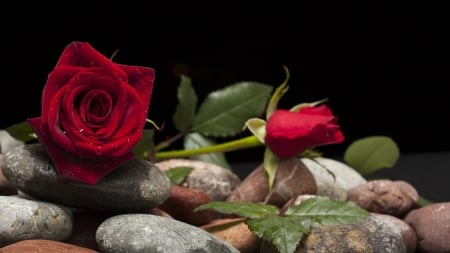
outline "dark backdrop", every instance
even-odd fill
[[[445,8],[434,3],[343,5],[319,3],[315,4],[297,3],[293,5],[286,4],[243,6],[231,4],[194,5],[169,3],[165,6],[156,6],[151,2],[144,4],[129,3],[125,4],[87,5],[77,1],[77,5],[48,6],[20,3],[3,9],[2,22],[2,80],[0,106],[0,129],[40,114],[40,97],[47,75],[51,71],[65,46],[73,40],[87,41],[106,56],[119,49],[114,61],[125,64],[150,66],[156,69],[156,80],[148,118],[158,122],[166,122],[166,130],[156,135],[161,140],[173,134],[169,123],[176,103],[176,90],[181,72],[190,76],[201,99],[212,91],[238,81],[253,80],[277,86],[284,80],[283,64],[291,70],[290,90],[280,103],[281,107],[289,108],[297,103],[313,101],[327,97],[346,137],[345,144],[322,147],[326,155],[339,156],[352,140],[371,135],[389,135],[396,141],[403,153],[450,151],[448,86],[450,82],[449,62],[448,17]],[[254,151],[228,154],[235,161],[259,159],[262,152]]]

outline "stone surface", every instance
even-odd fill
[[[232,245],[242,253],[259,253],[259,249],[261,244],[261,240],[251,231],[245,223],[245,218],[223,218],[221,219],[216,219],[205,225],[201,226],[201,228],[224,240],[228,242]]]
[[[317,195],[322,196],[327,196],[336,200],[347,200],[348,192],[353,188],[359,185],[367,182],[368,181],[355,170],[346,164],[336,160],[324,157],[318,157],[313,160],[308,158],[301,158],[301,161],[304,163],[314,176],[317,186]]]
[[[148,161],[138,158],[134,158],[104,177],[95,185],[62,182],[58,180],[57,174],[44,148],[39,144],[29,144],[18,147],[5,155],[2,164],[2,169],[5,176],[16,188],[35,198],[62,204],[67,206],[94,210],[131,212],[136,211],[145,211],[157,206],[166,200],[170,193],[170,180],[158,168]]]
[[[305,194],[316,194],[317,189],[315,181],[313,176],[306,166],[297,158],[279,160],[274,185],[271,193],[269,193],[268,180],[267,173],[266,173],[262,164],[252,171],[233,192],[227,199],[227,201],[240,202],[263,202],[281,207],[292,198],[298,195]]]
[[[24,144],[25,143],[14,138],[5,130],[0,130],[0,153],[2,153],[4,154],[15,148],[19,146],[23,146]]]
[[[50,240],[40,239],[31,239],[29,240],[25,240],[11,244],[0,249],[0,253],[98,253],[98,251],[93,250],[62,242]]]
[[[377,180],[372,180],[364,184],[362,184],[354,188],[349,192],[348,199],[349,200],[353,201],[363,208],[371,212],[386,214],[392,215],[398,217],[402,216],[412,209],[414,205],[419,201],[419,196],[415,188],[406,182],[402,181],[393,181],[386,179],[381,179]]]
[[[180,253],[192,253],[196,252],[215,253],[239,253],[239,251],[228,243],[200,228],[173,219],[147,214],[125,214],[112,217],[104,221],[99,227],[96,234],[96,240],[100,250],[103,253],[112,253],[127,252],[131,253],[140,252],[144,253],[152,252],[171,253],[175,252]]]
[[[0,195],[12,195],[17,194],[17,190],[16,189],[5,177],[1,169],[2,159],[3,161],[3,156],[0,152]]]
[[[385,219],[387,219],[391,221],[398,229],[401,235],[404,242],[405,246],[406,253],[414,253],[416,249],[417,245],[417,236],[415,231],[414,228],[407,223],[401,219],[397,217],[391,215],[383,214],[372,213],[372,215],[378,215]]]
[[[71,235],[73,224],[73,219],[71,211],[67,208],[50,203],[40,201],[23,199],[15,196],[0,196],[0,246],[4,246],[19,241],[29,239],[49,239],[59,241],[65,240]]]
[[[417,249],[423,252],[438,253],[446,253],[450,252],[450,202],[443,202],[441,203],[436,203],[425,206],[411,211],[405,216],[404,221],[412,226],[416,231],[418,239]]]
[[[189,167],[193,169],[183,182],[182,186],[193,189],[200,190],[206,193],[212,201],[221,201],[226,199],[231,193],[241,182],[240,178],[230,170],[212,163],[202,161],[185,159],[169,159],[155,163],[155,165],[163,171],[178,167]]]
[[[361,221],[353,224],[315,227],[311,229],[311,233],[303,238],[294,253],[311,253],[322,252],[345,253],[351,252],[358,253],[405,253],[405,246],[399,231],[391,221],[379,216],[371,216]],[[261,253],[276,253],[273,245],[263,242],[261,249]]]
[[[214,218],[215,212],[211,210],[197,211],[193,211],[196,207],[210,202],[209,196],[202,191],[188,188],[183,186],[172,185],[171,190],[171,194],[165,202],[157,207],[175,219],[182,221],[195,226],[203,225],[209,222]]]

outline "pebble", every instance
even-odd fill
[[[349,193],[348,200],[355,202],[361,207],[371,212],[393,215],[393,216],[400,217],[408,212],[418,203],[419,197],[418,193],[414,187],[407,182],[399,180],[393,181],[386,179],[380,179],[376,180],[372,180],[364,184],[362,184],[352,189]]]
[[[202,191],[206,193],[212,201],[224,201],[241,182],[240,178],[230,170],[212,163],[197,160],[181,159],[167,159],[154,164],[163,171],[178,167],[187,167],[192,168],[192,170],[181,185],[185,187]]]
[[[2,166],[3,172],[8,181],[21,191],[38,199],[56,203],[71,207],[102,211],[132,212],[149,210],[165,201],[170,193],[171,183],[167,176],[149,161],[135,157],[103,178],[95,185],[62,182],[58,180],[57,174],[44,148],[39,144],[29,144],[18,147],[4,155]]]
[[[240,202],[244,202],[265,203],[274,205],[280,207],[284,206],[286,202],[298,195],[305,194],[316,194],[317,190],[316,183],[313,176],[304,163],[297,158],[287,159],[279,160],[274,184],[271,193],[269,191],[267,174],[262,164],[252,171],[232,193],[228,196],[227,201]]]
[[[0,249],[0,253],[98,253],[98,251],[93,250],[86,248],[81,247],[67,243],[52,240],[40,239],[31,239],[29,240],[25,240],[11,244]]]
[[[173,218],[177,220],[185,222],[192,225],[198,226],[203,225],[209,222],[214,218],[215,214],[214,210],[193,211],[196,207],[210,202],[209,196],[205,192],[177,185],[172,185],[171,194],[165,202],[158,206],[158,208],[168,214]]]
[[[364,253],[405,253],[405,246],[401,236],[394,224],[387,219],[379,216],[371,216],[361,221],[353,224],[329,226],[324,226],[312,228],[310,234],[302,238],[302,239],[295,251],[295,253],[330,252],[337,253],[359,252]],[[276,251],[272,245],[267,243],[262,243],[261,253],[275,253]]]
[[[443,203],[438,203],[427,205],[411,211],[405,216],[404,221],[412,226],[415,230],[419,239],[417,247],[421,252],[428,253],[446,253],[450,252],[450,202],[441,202]]]
[[[113,253],[122,252],[135,253],[139,252],[182,253],[206,252],[215,253],[239,253],[239,251],[230,244],[200,228],[189,224],[172,219],[148,214],[125,214],[112,217],[106,220],[98,227],[96,235],[96,240],[101,253]]]
[[[25,199],[14,196],[0,196],[0,247],[16,242],[28,239],[49,239],[59,241],[66,240],[72,232],[73,222],[73,217],[71,212],[68,208],[45,202]]]
[[[317,187],[317,195],[322,196],[327,196],[333,199],[345,201],[350,190],[359,185],[367,182],[367,180],[355,170],[346,164],[337,160],[324,157],[318,157],[313,159],[307,158],[301,158],[301,160],[311,172],[315,179]]]

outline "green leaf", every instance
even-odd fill
[[[181,166],[182,167],[174,167],[164,171],[165,174],[170,180],[173,184],[180,185],[185,179],[193,169],[194,168]]]
[[[290,73],[287,67],[283,66],[286,74],[286,77],[282,84],[276,88],[275,92],[272,95],[267,105],[266,112],[266,119],[270,119],[269,118],[273,113],[277,109],[279,100],[281,99],[284,94],[288,91],[289,87],[287,84],[290,77]]]
[[[17,140],[25,142],[37,139],[37,137],[34,131],[31,126],[27,121],[23,121],[23,122],[16,124],[13,125],[5,129],[9,134],[10,135]]]
[[[214,141],[207,138],[198,133],[192,133],[185,136],[184,141],[184,148],[187,150],[196,149],[209,146],[216,144]],[[211,153],[202,155],[189,156],[189,158],[195,160],[199,160],[215,164],[220,166],[231,170],[231,167],[227,161],[224,153],[220,152]]]
[[[304,220],[298,218],[300,217],[291,216],[287,216],[283,217],[278,215],[272,215],[267,217],[247,221],[247,224],[252,231],[259,237],[270,242],[275,245],[280,253],[290,253],[294,252],[297,246],[304,234],[308,234],[311,228],[310,221],[306,219]]]
[[[301,111],[299,110],[305,107],[313,107],[325,102],[329,99],[325,98],[324,99],[313,102],[307,103],[301,103],[296,105],[290,109],[290,111],[297,112]]]
[[[142,136],[138,143],[134,146],[132,150],[135,155],[142,158],[147,159],[151,157],[153,150],[154,145],[153,141],[154,131],[153,129],[143,129]]]
[[[206,136],[219,137],[229,137],[234,136],[242,131],[242,127],[249,118],[258,117],[264,113],[264,109],[272,91],[273,87],[269,85],[255,82],[240,82],[210,93],[201,105],[195,118],[192,130],[200,133]]]
[[[266,121],[258,118],[253,118],[246,121],[245,126],[247,128],[251,131],[253,135],[257,137],[260,142],[262,143],[266,142],[264,140],[266,133]]]
[[[173,118],[174,127],[181,132],[186,132],[192,127],[194,120],[197,104],[198,99],[195,91],[192,85],[191,80],[188,76],[181,75],[181,79],[177,94],[178,102]]]
[[[310,219],[314,222],[313,225],[333,225],[348,224],[356,222],[368,217],[370,213],[364,209],[358,206],[354,202],[348,201],[339,201],[331,199],[328,197],[319,196],[304,201],[299,205],[290,207],[285,213],[286,215],[291,216],[291,215],[304,218]]]
[[[278,163],[278,157],[268,148],[265,149],[263,164],[264,168],[264,169],[267,174],[268,178],[268,182],[269,194],[272,190],[272,189],[275,179]]]
[[[400,154],[398,146],[390,137],[384,136],[372,136],[370,137],[366,137],[355,141],[349,145],[344,154],[344,161],[350,166],[356,170],[362,175],[367,175],[381,169],[392,168],[398,161]]]
[[[275,215],[279,214],[279,210],[277,206],[256,203],[248,202],[236,202],[216,201],[212,201],[196,208],[194,211],[200,211],[210,209],[212,209],[222,213],[229,214],[235,214],[242,217],[252,219],[262,218],[271,215]]]

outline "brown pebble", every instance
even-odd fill
[[[402,181],[393,181],[385,179],[381,179],[377,180],[372,180],[366,183],[357,186],[351,190],[348,195],[348,200],[355,202],[361,207],[371,212],[392,215],[398,217],[402,216],[412,209],[419,199],[417,191],[409,183]]]
[[[185,187],[177,185],[171,185],[171,191],[170,195],[166,200],[166,201],[159,205],[158,208],[177,220],[185,222],[192,225],[198,226],[203,225],[209,222],[213,219],[216,212],[212,210],[207,210],[194,212],[193,210],[199,206],[210,202],[210,198],[206,193],[199,190],[192,189]]]
[[[224,218],[222,219],[216,219],[212,221],[208,224],[201,226],[201,228],[218,237],[228,242],[232,245],[242,253],[258,253],[260,247],[261,241],[248,227],[245,223],[245,218]]]
[[[404,221],[412,226],[416,231],[418,238],[418,243],[417,248],[423,252],[444,253],[450,252],[450,202],[444,202],[440,203],[435,203],[413,210],[405,216]]]
[[[238,187],[228,196],[227,201],[240,202],[250,202],[261,203],[261,202],[278,206],[280,208],[293,197],[303,194],[316,194],[317,190],[316,182],[312,174],[301,160],[297,158],[279,160],[273,188],[271,193],[269,193],[267,172],[266,173],[262,164],[260,165],[248,175]]]
[[[0,249],[0,253],[100,253],[94,250],[70,244],[57,241],[48,240],[40,239],[33,239],[31,240],[25,240],[14,243],[4,247]]]

